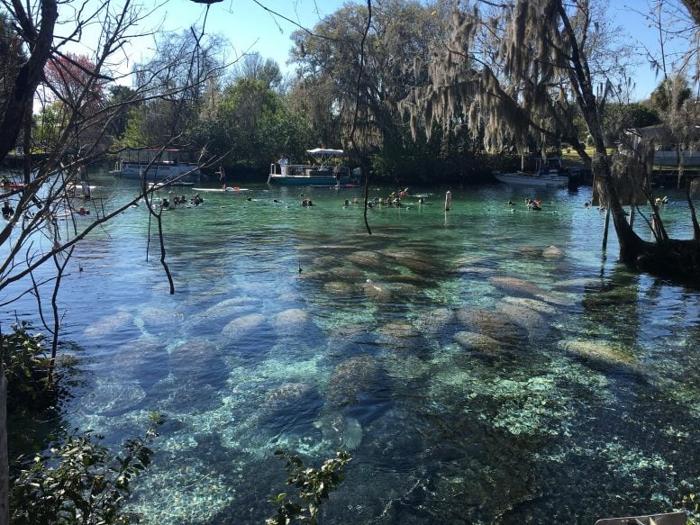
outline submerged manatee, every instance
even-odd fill
[[[377,330],[380,342],[394,350],[406,349],[414,347],[419,342],[420,333],[417,328],[408,322],[402,321],[396,321],[385,324]]]
[[[98,381],[94,387],[81,400],[81,407],[89,413],[94,413],[106,415],[115,415],[120,414],[134,410],[146,397],[146,393],[142,387],[135,381],[126,381],[120,380],[115,382],[102,381]]]
[[[351,295],[354,291],[354,287],[350,284],[346,282],[340,281],[332,281],[324,284],[323,289],[327,292],[334,295],[347,296]]]
[[[369,279],[364,283],[362,285],[362,289],[366,296],[374,301],[379,302],[389,302],[392,300],[392,296],[391,292],[387,286],[376,283]]]
[[[459,331],[454,336],[454,340],[463,348],[469,350],[475,350],[487,353],[497,353],[503,347],[502,343],[486,335],[474,332],[466,331]]]
[[[101,318],[87,327],[84,331],[84,335],[88,337],[97,337],[111,334],[118,331],[133,327],[133,315],[124,311],[119,311],[112,314],[108,315]]]
[[[278,332],[286,334],[300,334],[304,332],[310,327],[311,321],[310,315],[304,310],[296,308],[292,308],[283,311],[273,316],[271,320],[271,324]]]
[[[436,308],[421,314],[414,321],[414,325],[418,331],[430,334],[436,334],[445,329],[448,325],[454,321],[455,317],[453,311],[447,308],[441,307],[443,308]]]
[[[559,248],[553,245],[549,245],[551,246],[546,247],[542,252],[543,257],[550,259],[559,259],[564,257],[564,251]]]
[[[170,370],[175,377],[191,380],[195,383],[215,384],[225,380],[227,372],[223,362],[220,349],[212,343],[204,340],[191,340],[182,342],[170,349]]]
[[[225,321],[254,311],[260,305],[257,300],[250,297],[237,297],[224,300],[202,311],[188,317],[184,322],[185,328],[189,331],[198,331],[205,328],[214,326]]]
[[[222,331],[222,335],[235,339],[237,338],[244,337],[255,331],[264,324],[266,320],[265,316],[258,314],[250,314],[235,319],[226,324]]]
[[[533,296],[544,293],[546,292],[535,284],[518,278],[497,276],[489,278],[489,282],[494,286],[508,293],[522,295]]]
[[[335,367],[327,386],[327,396],[328,403],[332,406],[339,407],[353,404],[357,402],[360,395],[369,391],[373,385],[377,382],[380,376],[380,369],[376,362],[372,357],[365,355],[348,358]]]
[[[557,309],[553,306],[537,299],[518,297],[510,297],[504,297],[503,302],[531,309],[543,314],[548,314],[552,315],[557,313]]]
[[[461,309],[456,312],[456,316],[459,322],[471,331],[482,334],[506,344],[516,346],[527,340],[528,336],[527,331],[504,315],[489,310],[479,309],[474,310],[470,309]]]
[[[508,303],[501,303],[497,305],[497,311],[503,314],[518,325],[526,329],[531,339],[542,337],[548,331],[548,325],[543,316],[534,310],[526,307]]]
[[[358,266],[373,269],[382,269],[386,266],[382,257],[377,252],[367,251],[357,251],[347,256],[346,259]]]
[[[559,341],[558,346],[563,350],[583,359],[610,365],[631,365],[636,361],[633,355],[626,353],[618,347],[606,341],[598,340],[592,340],[573,339],[567,340]]]
[[[147,330],[154,330],[169,329],[177,327],[182,321],[185,318],[183,314],[174,310],[150,306],[144,308],[139,311],[140,320],[143,322],[144,326]]]
[[[365,279],[365,274],[360,270],[354,267],[345,265],[332,268],[328,270],[328,274],[334,277],[345,281],[356,282],[361,281]]]

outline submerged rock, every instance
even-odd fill
[[[619,348],[608,342],[600,340],[588,340],[575,339],[559,341],[558,346],[562,349],[581,358],[614,365],[629,365],[635,363],[635,358],[631,355],[623,351]]]
[[[487,353],[497,353],[502,347],[504,345],[500,342],[486,335],[474,332],[466,331],[460,331],[455,334],[454,339],[462,348],[469,350],[475,350]]]
[[[356,403],[360,395],[369,391],[373,384],[379,379],[380,373],[380,368],[372,357],[365,355],[350,358],[337,365],[332,374],[327,387],[327,399],[330,404],[337,407],[349,405]]]
[[[134,318],[130,313],[123,311],[119,311],[103,317],[93,323],[84,330],[84,335],[88,337],[98,337],[111,334],[118,331],[128,328],[133,322]]]
[[[557,309],[553,306],[537,299],[518,297],[513,297],[509,296],[504,298],[503,301],[507,303],[531,309],[543,314],[548,314],[552,315],[557,313]]]
[[[510,277],[492,277],[488,279],[492,285],[508,293],[532,296],[539,294],[545,293],[545,291],[533,283],[518,278]]]
[[[258,329],[267,319],[261,314],[250,314],[234,319],[225,325],[222,331],[222,335],[232,338],[237,338],[245,336]]]

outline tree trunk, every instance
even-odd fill
[[[6,403],[7,393],[7,380],[5,376],[3,367],[0,364],[0,525],[9,525],[9,467],[8,454],[7,431],[7,407]]]

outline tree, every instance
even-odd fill
[[[642,185],[646,179],[647,153],[642,151],[628,157],[615,174],[626,174],[625,183],[613,174],[613,160],[607,151],[602,115],[608,97],[617,84],[609,77],[620,70],[610,33],[601,9],[592,2],[565,3],[561,0],[516,0],[504,3],[504,8],[489,13],[477,8],[472,11],[458,13],[454,22],[452,36],[441,55],[429,68],[431,83],[426,89],[415,91],[409,102],[413,119],[424,118],[426,130],[434,120],[445,122],[448,117],[467,117],[473,129],[483,125],[485,144],[491,149],[496,149],[511,141],[523,148],[530,134],[553,138],[566,138],[584,161],[592,166],[596,187],[611,211],[620,246],[620,260],[641,269],[699,283],[700,279],[700,243],[699,239],[675,240],[668,238],[648,187]],[[658,225],[655,243],[642,240],[627,222],[620,191],[643,191],[652,208],[653,220]],[[594,155],[590,157],[569,125],[573,109],[579,112],[592,139]],[[696,222],[691,202],[691,218]]]
[[[208,61],[199,62],[203,30],[189,50],[171,57],[175,63],[161,62],[157,71],[138,67],[131,74],[139,79],[132,99],[125,102],[106,103],[98,97],[108,83],[123,79],[127,58],[119,51],[137,35],[146,36],[153,33],[141,26],[149,13],[126,0],[118,5],[108,0],[94,4],[75,2],[62,3],[63,18],[59,18],[58,3],[54,0],[39,0],[34,6],[17,2],[2,2],[6,13],[0,25],[3,58],[0,109],[0,163],[17,144],[21,133],[25,153],[22,177],[11,186],[2,186],[2,200],[13,200],[14,214],[0,228],[0,285],[5,305],[30,292],[41,301],[40,290],[50,285],[53,323],[45,325],[52,337],[51,360],[55,358],[61,319],[57,301],[62,276],[77,244],[94,230],[140,201],[145,201],[148,212],[157,217],[157,230],[161,243],[161,260],[174,293],[174,289],[166,262],[161,223],[151,204],[153,189],[146,188],[145,177],[140,188],[126,203],[94,207],[90,218],[80,224],[72,219],[79,203],[69,190],[80,182],[87,165],[103,158],[110,144],[105,138],[115,117],[123,112],[126,106],[159,98],[177,98],[178,94],[195,94],[213,73]],[[30,154],[35,144],[32,130],[34,101],[38,99],[44,108],[57,99],[62,103],[60,125],[44,157],[37,159]],[[6,443],[6,423],[3,418],[4,408],[0,412],[0,525],[7,523],[8,479]],[[63,51],[66,45],[80,38],[85,26],[98,25],[97,46],[89,60],[77,59]],[[155,81],[164,70],[186,72],[175,86]],[[54,277],[38,281],[33,274],[47,263],[55,269]],[[0,405],[6,407],[4,370],[0,366]],[[58,212],[69,214],[69,220],[61,224],[55,219]],[[162,150],[175,141],[170,137],[157,145]],[[59,22],[64,30],[60,35],[55,31]]]
[[[684,103],[691,97],[692,93],[687,78],[681,74],[676,74],[671,77],[665,78],[654,90],[651,94],[649,102],[652,108],[661,114],[679,110]]]

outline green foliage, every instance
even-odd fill
[[[10,499],[11,523],[15,525],[71,524],[108,525],[115,524],[122,525],[132,522],[134,517],[125,512],[123,508],[130,493],[132,480],[150,465],[153,452],[147,445],[149,440],[156,436],[156,426],[162,423],[162,417],[154,414],[151,418],[152,427],[148,431],[146,437],[127,440],[118,455],[102,445],[90,433],[68,437],[63,443],[52,448],[47,453],[28,458],[22,457],[18,458],[19,473],[13,481]]]
[[[681,501],[681,508],[685,510],[688,514],[688,520],[687,525],[700,525],[700,495],[693,493],[688,494],[684,495]]]
[[[605,135],[607,144],[612,145],[621,138],[622,133],[627,129],[644,127],[660,123],[659,115],[656,110],[647,106],[637,103],[630,104],[609,104],[605,106],[603,113],[603,128]]]
[[[287,483],[297,488],[298,494],[279,493],[270,500],[277,508],[276,515],[266,520],[266,525],[287,525],[295,521],[317,525],[320,506],[339,485],[344,480],[344,470],[352,457],[346,452],[337,452],[336,457],[326,460],[319,469],[306,467],[300,458],[278,449],[274,454],[286,462],[285,467],[288,474]]]
[[[38,408],[43,407],[54,402],[54,391],[49,381],[50,377],[50,357],[43,345],[44,335],[30,333],[31,325],[26,320],[12,326],[12,331],[8,334],[0,333],[0,357],[8,383],[8,408],[10,412],[19,408]]]
[[[654,90],[651,94],[649,102],[653,109],[662,114],[680,109],[684,102],[690,98],[692,94],[688,81],[684,76],[680,75],[664,79]]]

